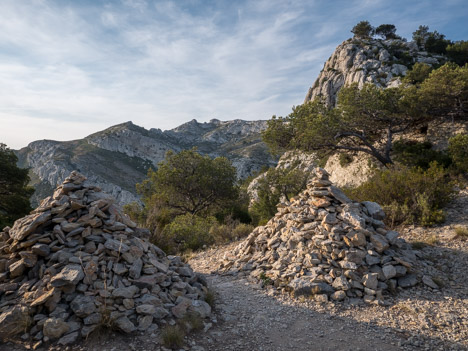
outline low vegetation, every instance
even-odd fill
[[[309,173],[299,168],[299,162],[294,162],[290,167],[284,168],[271,168],[264,173],[259,177],[256,189],[257,193],[257,201],[251,206],[250,211],[254,225],[264,225],[277,211],[277,204],[282,200],[288,201],[292,197],[296,195],[306,188]]]
[[[30,196],[34,193],[34,189],[28,186],[29,180],[28,169],[22,169],[17,167],[18,157],[4,144],[0,143],[0,230],[7,226],[11,226],[15,220],[22,217],[31,211],[31,207],[29,201]]]
[[[455,231],[456,237],[461,239],[466,240],[468,239],[468,227],[466,226],[457,226],[456,228],[455,226]]]
[[[167,154],[165,160],[158,165],[157,171],[149,170],[147,179],[137,185],[137,191],[142,196],[143,206],[133,203],[124,207],[126,213],[139,224],[150,229],[153,233],[152,241],[168,253],[181,253],[187,251],[197,250],[209,245],[223,243],[247,235],[254,228],[248,224],[251,220],[247,210],[248,200],[237,183],[236,170],[226,158],[220,157],[213,159],[199,154],[195,149],[182,151],[178,154],[171,152]]]
[[[399,224],[418,223],[425,225],[430,225],[443,222],[444,218],[443,208],[449,201],[454,193],[453,185],[444,168],[434,162],[425,170],[419,167],[395,166],[389,169],[377,170],[374,176],[368,181],[356,188],[347,190],[348,194],[354,199],[361,201],[375,201],[382,205],[387,215],[387,222],[391,227]]]

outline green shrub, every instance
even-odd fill
[[[353,189],[347,189],[349,196],[360,201],[374,201],[382,205],[387,215],[386,223],[392,226],[403,223],[419,223],[426,226],[444,221],[444,215],[442,210],[443,206],[449,202],[454,192],[453,185],[447,178],[447,174],[446,170],[435,162],[432,162],[427,170],[417,167],[410,168],[403,166],[396,166],[390,169],[382,170],[377,170],[375,174],[370,180],[358,187]]]
[[[435,161],[445,168],[449,167],[452,161],[446,152],[434,150],[432,148],[432,144],[429,142],[403,141],[395,141],[393,148],[394,160],[408,167],[419,167],[423,169],[429,169],[431,162]]]
[[[189,249],[192,250],[196,250],[201,248],[205,245],[209,245],[214,243],[213,237],[209,233],[211,227],[216,223],[216,219],[213,217],[204,218],[187,214],[185,215],[177,216],[173,221],[165,226],[164,229],[153,237],[156,244],[168,253],[175,253],[182,252]]]
[[[339,163],[341,167],[345,167],[352,163],[352,162],[354,158],[351,154],[344,153],[340,153],[339,156]]]
[[[231,218],[227,218],[224,223],[215,223],[211,226],[209,230],[209,234],[214,242],[220,244],[232,241],[246,236],[252,232],[254,228],[252,225],[241,223],[237,220],[232,220]]]
[[[449,139],[449,144],[448,151],[450,156],[457,171],[464,173],[468,172],[468,134],[459,134]]]
[[[247,236],[253,231],[255,227],[252,225],[247,224],[243,223],[239,223],[233,230],[233,237],[236,238],[242,238]]]

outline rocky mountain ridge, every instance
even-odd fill
[[[314,84],[307,92],[304,102],[311,101],[318,97],[322,98],[325,103],[331,106],[335,105],[338,91],[343,87],[356,83],[361,87],[366,83],[371,83],[383,88],[398,86],[401,82],[401,77],[405,76],[407,71],[411,68],[413,64],[418,62],[430,65],[440,65],[447,61],[446,56],[433,54],[421,50],[415,42],[408,42],[402,39],[391,39],[387,40],[375,39],[363,39],[351,38],[340,44],[326,62]]]
[[[214,119],[209,122],[201,123],[193,120],[167,132],[152,128],[148,130],[129,122],[116,125],[78,140],[61,142],[49,140],[39,140],[16,152],[19,159],[19,166],[31,168],[31,177],[36,190],[31,201],[36,205],[39,199],[49,195],[54,187],[62,183],[68,174],[75,169],[86,175],[89,180],[116,198],[120,205],[139,200],[134,185],[144,179],[150,166],[155,168],[169,150],[178,151],[196,147],[200,153],[213,157],[222,156],[229,158],[237,169],[239,178],[245,177],[260,169],[264,165],[274,165],[276,160],[268,153],[266,145],[261,141],[261,132],[266,126],[266,121],[245,121],[241,120],[223,121]]]

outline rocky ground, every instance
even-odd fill
[[[455,237],[455,227],[459,225],[468,226],[468,188],[461,191],[460,196],[448,207],[446,224],[431,228],[424,228],[412,226],[401,228],[402,237],[411,242],[424,258],[418,268],[425,274],[432,276],[441,287],[433,289],[423,284],[400,291],[394,296],[386,296],[387,306],[369,305],[365,304],[358,306],[342,303],[319,303],[309,298],[292,298],[269,287],[265,288],[241,275],[219,274],[217,270],[225,252],[231,252],[238,243],[212,248],[194,255],[189,261],[195,271],[205,274],[216,295],[216,308],[210,322],[206,321],[204,330],[187,337],[185,350],[201,351],[216,350],[363,350],[468,350],[468,281],[465,274],[468,263],[468,241]],[[166,350],[158,344],[159,330],[150,335],[124,336],[113,332],[105,331],[94,336],[72,349],[80,350],[118,351],[123,350]],[[20,346],[9,343],[0,345],[0,350],[25,350]]]

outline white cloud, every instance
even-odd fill
[[[339,43],[351,35],[349,31],[359,20],[368,19],[375,25],[394,22],[404,35],[423,23],[432,24],[437,15],[441,24],[449,22],[452,15],[462,19],[462,3],[452,0],[450,6],[429,13],[426,1],[392,4],[367,0],[329,2],[264,0],[239,2],[221,1],[210,3],[200,0],[147,2],[142,0],[126,0],[103,3],[94,1],[67,2],[48,0],[24,2],[5,0],[0,3],[0,121],[0,139],[16,149],[36,139],[74,139],[114,124],[129,120],[148,128],[172,128],[193,118],[201,120],[242,118],[247,119],[264,119],[289,113],[291,106],[301,103],[309,87],[314,81],[324,62]]]

